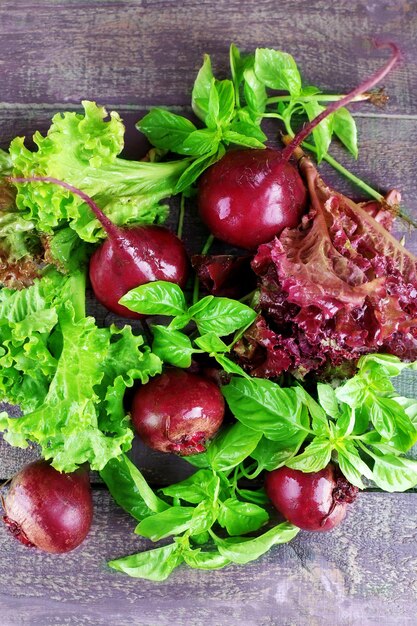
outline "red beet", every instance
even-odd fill
[[[217,385],[207,378],[179,369],[172,368],[167,370],[140,388],[135,394],[132,407],[132,421],[137,432],[146,445],[161,452],[173,452],[184,456],[204,452],[206,441],[213,437],[222,423],[224,414],[224,399]]]
[[[267,474],[265,486],[267,494],[277,510],[290,522],[302,529],[312,531],[325,531],[330,530],[341,523],[345,516],[348,504],[353,502],[356,497],[358,489],[352,485],[338,472],[333,464],[329,464],[319,472],[309,473],[304,473],[298,470],[282,467]]]
[[[60,473],[44,460],[40,460],[24,467],[13,479],[3,503],[5,514],[3,519],[12,534],[24,545],[37,548],[50,553],[67,553],[80,545],[90,530],[93,513],[92,499],[88,471],[83,468],[69,474]]]
[[[203,175],[199,185],[199,206],[200,216],[214,236],[230,244],[249,249],[254,249],[260,244],[270,240],[287,226],[296,227],[306,204],[307,192],[299,173],[293,165],[283,159],[280,151],[269,148],[263,150],[252,149],[234,150],[229,152]]]
[[[289,162],[294,151],[323,119],[333,112],[349,103],[358,95],[372,88],[388,73],[399,58],[399,52],[394,44],[380,44],[390,46],[393,52],[391,59],[383,68],[341,100],[332,103],[319,115],[304,127],[288,145],[281,151],[268,148],[264,150],[254,149],[230,151],[221,159],[207,170],[200,179],[198,197],[199,208],[201,217],[214,236],[230,244],[249,249],[254,249],[262,243],[266,243],[281,233],[284,228],[296,226],[306,205],[307,195],[306,189],[295,165]]]
[[[109,235],[108,239],[98,247],[90,259],[89,272],[90,280],[96,297],[106,308],[119,315],[132,318],[143,318],[144,316],[131,311],[119,303],[120,298],[130,290],[140,285],[150,282],[160,280],[172,282],[184,287],[187,280],[189,264],[184,246],[179,238],[167,229],[159,226],[144,226],[141,227],[118,229],[120,234],[116,238]]]
[[[131,318],[143,318],[144,316],[136,313],[119,304],[121,297],[134,288],[146,283],[159,280],[173,282],[184,288],[187,280],[189,267],[187,254],[181,240],[174,234],[165,228],[153,225],[133,227],[119,227],[113,224],[89,196],[72,185],[51,177],[10,178],[10,182],[49,182],[61,186],[82,198],[91,209],[107,234],[107,238],[96,250],[90,259],[89,276],[96,298],[109,310],[121,316]]]

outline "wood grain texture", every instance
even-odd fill
[[[371,626],[414,626],[417,607],[417,547],[413,499],[406,495],[369,494],[356,502],[342,526],[330,533],[302,533],[290,544],[274,548],[259,560],[243,567],[232,566],[217,572],[194,571],[182,565],[166,582],[158,583],[132,579],[107,569],[106,560],[145,549],[151,544],[133,535],[133,522],[112,503],[106,492],[95,492],[95,517],[92,530],[85,543],[76,551],[64,556],[43,555],[21,546],[0,527],[0,601],[2,626],[64,626],[104,626],[108,624],[138,626],[230,626],[235,623],[244,626]]]
[[[181,3],[174,0],[103,1],[29,1],[2,0],[0,8],[0,38],[8,44],[1,47],[2,79],[2,101],[12,103],[78,102],[84,98],[106,98],[107,102],[149,105],[155,103],[184,104],[184,94],[189,92],[204,52],[210,52],[220,73],[226,66],[229,43],[234,40],[245,52],[264,46],[280,48],[293,54],[302,69],[306,82],[337,93],[355,85],[379,66],[384,55],[371,49],[370,37],[397,41],[401,46],[406,60],[384,83],[391,94],[390,113],[417,114],[416,102],[413,96],[417,86],[417,7],[414,1],[394,0],[379,3],[373,0],[328,2],[324,0],[282,0],[278,3],[273,0],[241,3],[237,0],[214,2],[207,0],[185,0]]]
[[[120,111],[127,124],[126,156],[140,159],[147,146],[134,129],[134,122],[152,105],[164,105],[187,112],[191,87],[204,52],[209,52],[220,76],[226,68],[230,41],[236,42],[245,52],[262,45],[280,48],[293,53],[307,82],[334,93],[345,91],[380,66],[385,56],[371,48],[368,37],[376,35],[399,42],[404,53],[404,60],[384,82],[391,99],[384,111],[361,105],[354,108],[361,136],[360,158],[356,164],[336,146],[333,154],[379,190],[399,187],[410,210],[417,213],[415,146],[417,142],[417,5],[415,0],[343,0],[333,3],[322,0],[263,0],[239,2],[235,0],[129,0],[2,0],[0,7],[0,144],[5,147],[15,134],[31,135],[35,129],[47,130],[52,112],[79,107],[80,99],[94,99]],[[416,494],[363,493],[342,526],[329,534],[301,533],[291,544],[276,548],[257,562],[216,572],[199,572],[182,567],[167,581],[160,584],[132,580],[107,568],[105,560],[132,553],[150,545],[133,534],[134,523],[113,503],[103,488],[95,487],[95,521],[89,538],[76,552],[58,558],[23,549],[0,525],[0,626],[8,626],[218,626],[398,626],[415,626],[417,610]],[[184,461],[150,452],[135,442],[132,456],[153,485],[179,480],[189,468]],[[36,449],[20,451],[0,441],[0,479],[9,477],[36,454]],[[191,203],[185,229],[190,252],[199,250],[206,234]],[[327,182],[359,198],[358,191],[324,164],[320,167]],[[408,373],[400,377],[400,392],[417,396],[417,377]],[[100,322],[109,323],[113,318],[90,300],[90,310]],[[417,253],[417,237],[407,243]]]

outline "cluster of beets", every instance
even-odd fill
[[[282,151],[269,148],[262,150],[231,150],[202,176],[199,183],[199,208],[201,217],[214,236],[230,245],[254,252],[264,244],[272,261],[283,249],[274,252],[270,243],[285,233],[308,231],[304,217],[312,201],[312,196],[291,157],[296,156],[299,145],[322,119],[351,100],[360,93],[371,88],[391,69],[399,55],[393,45],[394,54],[384,68],[342,100],[334,103],[301,131]],[[190,265],[183,243],[166,228],[157,226],[121,227],[114,225],[88,196],[70,185],[52,178],[33,177],[13,182],[45,181],[58,184],[79,195],[90,207],[106,232],[107,238],[92,255],[89,268],[90,281],[97,299],[112,312],[125,317],[140,317],[119,304],[120,298],[134,287],[156,280],[169,281],[185,287]],[[80,544],[89,530],[92,517],[92,501],[87,469],[83,468],[72,474],[60,474],[43,460],[26,467],[15,476],[3,504],[6,525],[21,542],[51,552],[67,552]],[[225,410],[224,401],[218,385],[211,377],[167,367],[164,372],[136,391],[131,408],[132,421],[138,434],[147,445],[159,451],[187,455],[201,453],[222,424]],[[340,523],[358,491],[330,464],[318,473],[304,473],[284,467],[269,473],[266,478],[266,490],[273,504],[286,519],[304,529],[320,531],[329,530]],[[255,265],[264,287],[268,271],[260,268],[259,252]],[[197,264],[207,276],[209,267],[198,259]],[[214,285],[217,278],[209,274]],[[228,257],[231,267],[236,265]],[[274,303],[279,306],[279,296]]]

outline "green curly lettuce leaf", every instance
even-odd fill
[[[48,176],[64,180],[91,196],[114,223],[121,225],[144,223],[163,222],[167,215],[167,207],[159,202],[173,194],[178,180],[189,164],[188,159],[166,162],[144,162],[128,161],[118,156],[123,148],[124,126],[120,117],[116,112],[111,112],[109,118],[105,108],[89,101],[83,101],[84,113],[67,112],[53,116],[52,124],[45,137],[37,131],[33,138],[38,150],[32,151],[26,147],[22,137],[15,138],[10,144],[10,155],[13,165],[13,177]],[[71,226],[83,241],[95,242],[105,235],[99,224],[85,203],[66,190],[49,183],[19,183],[16,203],[24,218],[34,223],[38,232],[51,233],[63,226]]]
[[[4,289],[0,292],[0,390],[3,400],[20,406],[24,415],[13,419],[5,413],[0,414],[0,428],[6,441],[12,445],[25,448],[31,442],[39,444],[43,458],[50,459],[57,470],[69,472],[88,461],[93,469],[100,470],[111,460],[130,448],[133,435],[123,404],[124,391],[137,380],[144,382],[161,371],[161,361],[145,347],[141,336],[134,336],[129,325],[121,330],[115,327],[98,328],[93,317],[84,317],[85,277],[81,273],[67,277],[51,270],[43,279],[35,281],[32,287],[19,291]]]

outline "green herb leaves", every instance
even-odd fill
[[[286,133],[293,135],[292,119],[304,114],[310,121],[322,111],[326,102],[343,96],[323,95],[317,87],[303,86],[300,72],[293,57],[284,51],[259,47],[253,54],[242,55],[236,45],[231,44],[229,57],[231,79],[218,80],[214,76],[210,57],[206,55],[195,80],[192,92],[192,110],[205,127],[199,129],[187,118],[160,108],[153,109],[138,122],[137,127],[156,148],[170,151],[191,157],[192,161],[177,183],[176,191],[186,191],[208,166],[223,156],[225,149],[231,144],[251,148],[263,148],[267,138],[260,126],[264,117],[272,117],[283,121]],[[353,118],[346,108],[342,108],[321,122],[312,132],[313,146],[319,162],[326,157],[333,135],[339,139],[356,159],[358,151],[356,126]],[[288,95],[268,96],[268,90],[278,91]]]
[[[417,401],[398,397],[389,376],[395,375],[408,365],[391,356],[379,355],[368,355],[360,360],[357,374],[334,390],[330,385],[319,383],[317,387],[317,401],[301,387],[282,388],[270,380],[234,378],[222,391],[234,416],[243,426],[263,436],[249,454],[257,461],[257,468],[252,477],[264,469],[271,470],[283,465],[306,472],[316,472],[325,467],[333,456],[338,460],[343,473],[355,485],[363,489],[362,475],[372,480],[381,488],[390,491],[402,491],[417,485],[417,461],[402,456],[417,442]],[[415,369],[415,364],[410,363],[408,367]]]
[[[267,87],[277,90],[289,92],[293,96],[299,95],[301,90],[301,77],[294,58],[289,54],[278,50],[262,48],[256,50],[255,54],[254,71],[259,81]]]
[[[225,370],[241,374],[241,368],[223,355],[232,347],[227,345],[219,338],[247,328],[256,319],[256,313],[249,307],[235,300],[211,296],[206,296],[190,307],[187,306],[183,292],[177,285],[162,281],[157,281],[136,288],[127,293],[120,302],[132,310],[141,313],[175,316],[168,327],[157,325],[152,327],[154,335],[153,351],[165,362],[178,367],[190,367],[193,353],[204,351],[215,357]],[[194,338],[195,347],[188,336],[179,331],[191,322],[195,324],[201,336]]]
[[[236,470],[230,478],[227,468],[237,466],[251,451],[260,437],[237,423],[211,447],[212,452],[207,457],[210,468],[199,470],[189,478],[160,490],[163,500],[151,490],[136,467],[124,456],[119,460],[111,460],[101,474],[118,503],[140,521],[135,531],[139,535],[156,542],[171,536],[174,540],[167,545],[109,562],[109,566],[130,576],[158,581],[166,579],[177,566],[184,562],[190,567],[200,569],[219,569],[232,563],[243,564],[258,558],[273,546],[290,541],[300,530],[288,523],[277,525],[256,536],[246,536],[260,531],[269,521],[269,514],[264,505],[267,500],[264,493],[237,489],[237,482],[239,475]],[[221,528],[228,536],[220,538],[214,528]],[[242,442],[246,440],[246,445],[236,444],[230,445],[233,440]],[[229,464],[219,463],[220,458],[228,458]],[[204,543],[206,548],[198,547]]]
[[[115,327],[98,328],[93,318],[85,316],[85,276],[80,273],[65,277],[52,270],[30,288],[21,291],[1,290],[0,295],[0,386],[3,398],[14,404],[19,403],[24,414],[17,419],[8,417],[4,412],[0,416],[0,430],[4,432],[4,439],[15,446],[27,447],[29,441],[39,444],[44,458],[50,459],[57,470],[70,472],[86,462],[99,471],[109,460],[118,456],[130,447],[133,435],[123,404],[124,393],[137,379],[146,383],[149,377],[161,372],[162,362],[144,346],[142,337],[133,335],[128,325],[122,331]]]

